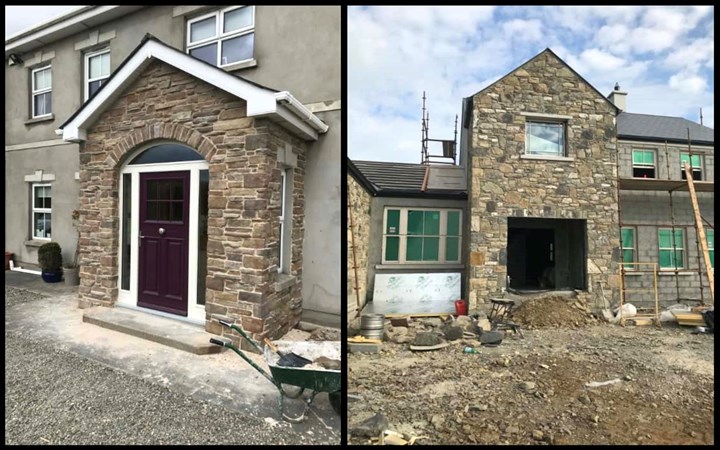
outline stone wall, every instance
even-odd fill
[[[372,197],[355,179],[352,175],[347,174],[348,213],[347,256],[347,301],[348,321],[357,316],[367,300],[369,251],[370,245],[370,232],[371,222],[370,218]],[[350,215],[352,215],[353,227],[350,227]],[[353,264],[357,264],[357,269],[353,271]],[[354,236],[354,252],[352,247],[353,243]],[[360,303],[358,308],[358,295]],[[357,293],[355,288],[357,282]]]
[[[208,262],[206,284],[206,331],[218,334],[229,334],[211,316],[224,316],[239,324],[258,339],[265,336],[278,337],[298,322],[301,311],[301,283],[304,192],[303,188],[306,145],[271,121],[246,117],[246,102],[159,61],[153,61],[132,85],[126,89],[88,132],[87,140],[80,148],[80,246],[81,284],[79,294],[81,307],[98,304],[108,306],[115,303],[118,293],[118,241],[119,237],[118,176],[120,167],[135,150],[152,142],[177,141],[195,149],[209,162]],[[295,154],[296,164],[293,191],[292,277],[279,284],[277,269],[278,251],[280,163],[277,155]],[[230,337],[238,343],[239,337],[231,332]]]
[[[522,217],[587,219],[587,292],[579,294],[586,298],[599,294],[598,283],[602,285],[607,296],[617,284],[617,274],[618,244],[618,204],[616,185],[616,145],[615,110],[612,105],[551,52],[546,50],[513,72],[474,96],[469,155],[470,172],[469,197],[471,211],[468,297],[471,309],[483,308],[490,297],[500,296],[506,287],[507,261],[507,217]],[[567,159],[530,159],[525,157],[525,126],[527,116],[522,113],[570,116],[566,121]]]

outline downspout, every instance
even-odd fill
[[[329,127],[316,116],[304,105],[287,91],[281,91],[274,95],[276,101],[285,105],[305,122],[310,124],[312,128],[313,128],[321,133],[326,133]]]

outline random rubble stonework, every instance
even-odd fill
[[[174,141],[191,146],[208,161],[210,177],[209,194],[206,295],[206,331],[226,335],[237,344],[240,340],[238,335],[220,326],[212,317],[222,316],[233,320],[257,338],[281,336],[299,321],[301,313],[302,244],[304,221],[304,172],[306,160],[306,144],[269,120],[247,117],[245,101],[159,61],[154,61],[122,94],[88,131],[87,141],[80,146],[80,246],[81,284],[79,288],[80,306],[113,305],[118,297],[118,254],[120,221],[118,215],[119,168],[134,151],[153,142]],[[291,272],[295,282],[278,285],[279,225],[281,163],[277,155],[291,152],[298,158],[294,168],[292,248]]]
[[[347,255],[347,291],[348,311],[361,309],[366,303],[368,270],[370,235],[370,211],[372,197],[351,175],[347,175],[348,191],[348,203],[354,226],[351,230],[348,216]],[[356,264],[358,295],[355,289],[355,272],[352,264]],[[353,253],[351,231],[354,235],[354,258]],[[352,306],[357,304],[359,295],[360,302],[359,308]]]
[[[470,248],[468,285],[470,309],[484,309],[490,297],[501,296],[506,286],[507,217],[587,219],[587,243],[588,291],[581,293],[581,297],[599,295],[599,282],[608,296],[617,282],[618,204],[616,185],[616,149],[615,108],[603,97],[551,52],[547,50],[472,98],[473,116],[469,149]],[[570,161],[524,159],[526,116],[520,113],[537,113],[571,116],[567,124],[567,145]]]

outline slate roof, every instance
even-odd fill
[[[422,190],[427,166],[422,164],[401,163],[389,162],[352,160],[348,160],[348,169],[370,192],[374,196],[445,198],[467,198],[467,190],[448,190],[444,189]]]
[[[710,128],[680,117],[674,117],[622,112],[617,117],[617,131],[619,139],[647,140],[661,142],[688,143],[687,129],[690,129],[691,144],[714,145],[714,129]]]

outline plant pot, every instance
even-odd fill
[[[62,277],[63,273],[62,271],[55,271],[57,272],[49,271],[42,271],[41,276],[43,280],[44,281],[48,283],[54,283],[62,281]]]
[[[71,286],[75,286],[79,285],[79,267],[73,268],[64,268],[63,271],[65,285]]]
[[[5,255],[5,271],[10,270],[10,260],[12,259],[13,253],[11,252],[7,252],[6,250]]]

